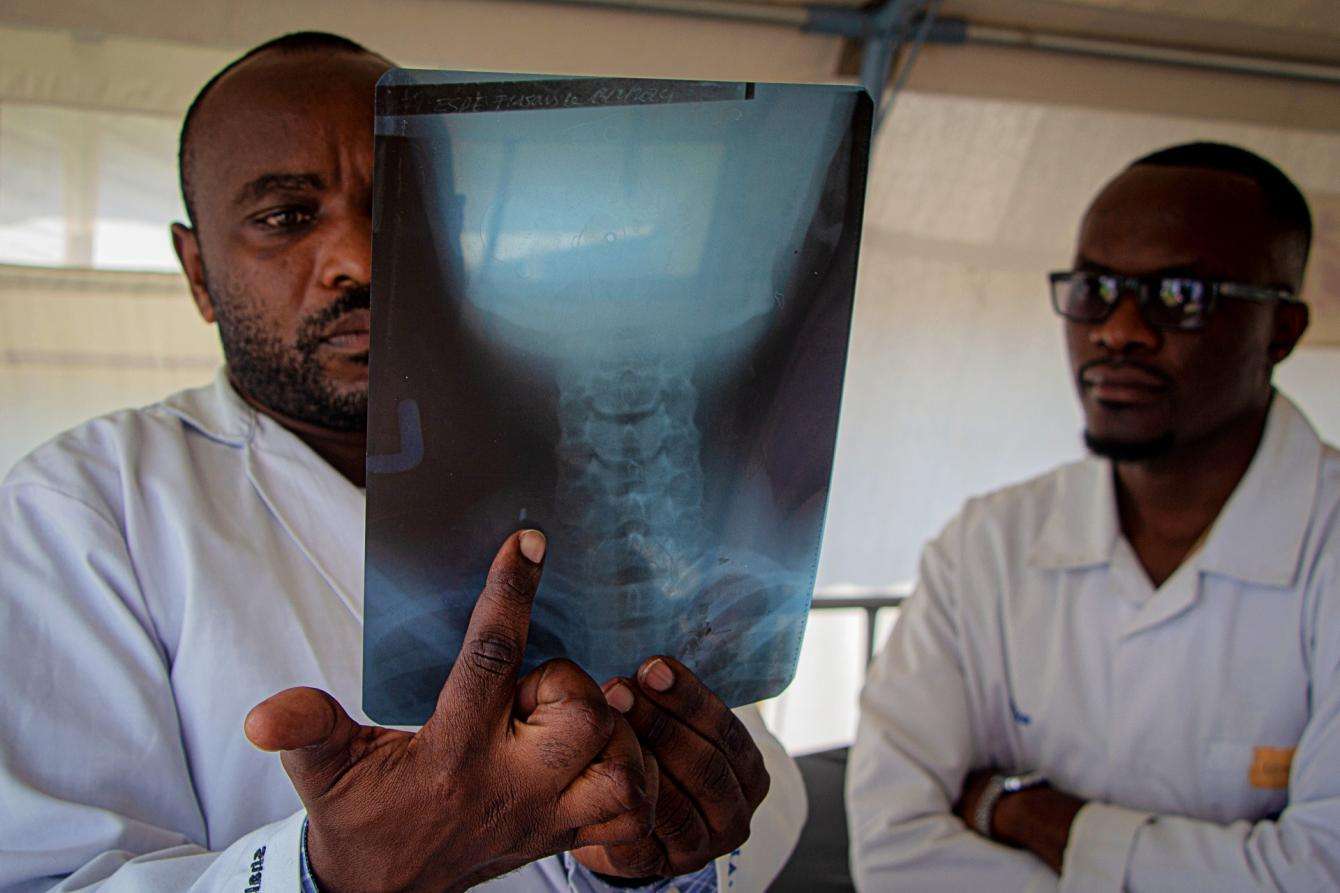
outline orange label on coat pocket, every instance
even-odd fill
[[[1254,749],[1254,755],[1249,774],[1250,784],[1255,788],[1276,790],[1288,788],[1289,774],[1295,748],[1286,748],[1259,746]]]

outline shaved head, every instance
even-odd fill
[[[178,155],[180,188],[190,224],[198,226],[194,188],[194,174],[197,163],[196,150],[202,127],[203,112],[217,86],[236,70],[258,58],[271,54],[289,55],[306,53],[320,55],[343,54],[366,56],[387,68],[393,64],[384,57],[345,37],[324,32],[307,31],[287,34],[258,45],[231,62],[213,76],[199,91],[188,108],[180,131]]]
[[[1141,157],[1128,165],[1128,171],[1144,168],[1180,169],[1225,175],[1248,182],[1254,186],[1261,200],[1261,210],[1270,222],[1270,235],[1265,243],[1291,287],[1296,291],[1301,288],[1312,241],[1313,225],[1307,201],[1297,186],[1280,168],[1261,156],[1237,146],[1208,142],[1194,142],[1169,147]]]

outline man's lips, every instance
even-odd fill
[[[1154,402],[1162,398],[1170,386],[1163,377],[1137,367],[1120,365],[1102,365],[1086,369],[1080,377],[1085,388],[1096,400],[1107,403],[1133,404]]]
[[[370,312],[366,310],[355,310],[342,317],[323,335],[321,342],[323,346],[328,346],[342,352],[362,352],[369,349]]]

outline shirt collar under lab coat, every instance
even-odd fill
[[[165,408],[205,436],[241,450],[246,475],[277,520],[359,621],[363,618],[365,494],[279,423],[258,413],[237,394],[221,369],[212,386],[179,392],[164,401]]]
[[[1288,587],[1294,582],[1314,507],[1323,453],[1323,443],[1299,409],[1283,394],[1275,393],[1262,440],[1247,471],[1212,526],[1194,560],[1200,572],[1222,575],[1265,586]],[[1058,493],[1030,553],[1030,564],[1047,569],[1073,569],[1110,564],[1120,535],[1112,463],[1106,459],[1091,458],[1062,469],[1057,481]]]

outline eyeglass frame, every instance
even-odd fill
[[[1264,303],[1279,301],[1286,303],[1300,303],[1298,296],[1290,289],[1276,289],[1240,283],[1185,276],[1129,276],[1081,270],[1052,271],[1048,276],[1051,302],[1054,312],[1063,318],[1075,322],[1098,324],[1109,318],[1124,294],[1134,293],[1142,316],[1149,325],[1166,331],[1197,331],[1202,329],[1216,308],[1218,299],[1224,297]],[[1167,280],[1200,282],[1206,289],[1205,307],[1197,324],[1189,326],[1172,325],[1151,321],[1144,312],[1145,306],[1153,301],[1156,290]],[[1081,276],[1116,280],[1116,299],[1106,304],[1106,312],[1095,318],[1077,318],[1061,311],[1057,288],[1058,283]]]

